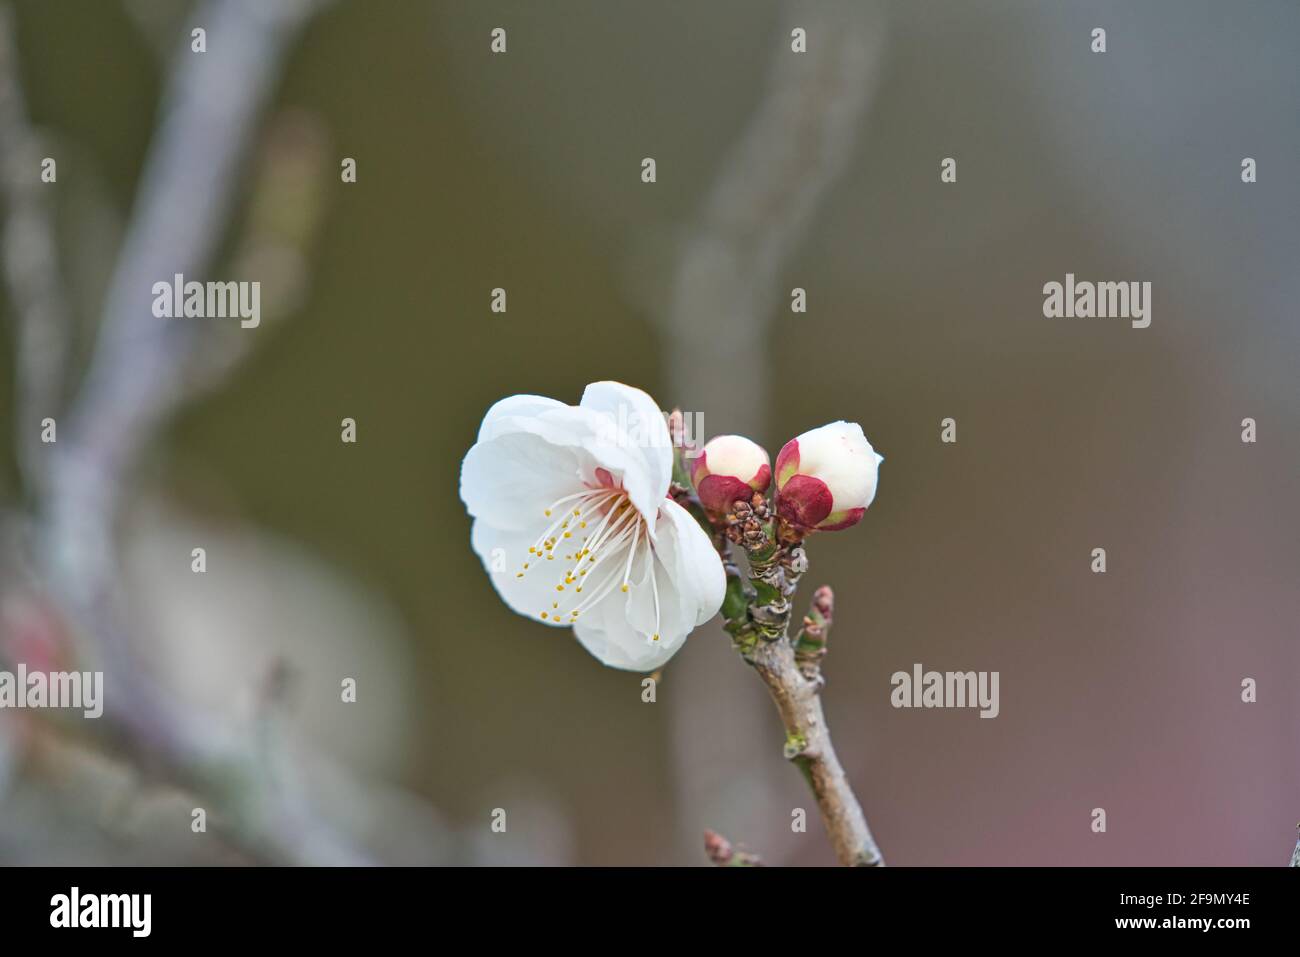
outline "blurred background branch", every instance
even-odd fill
[[[18,370],[16,393],[17,450],[20,467],[29,489],[41,479],[42,463],[40,435],[42,418],[55,416],[60,409],[73,323],[59,268],[53,202],[54,190],[42,182],[42,160],[49,155],[43,142],[28,120],[18,59],[13,10],[0,6],[0,178],[6,209],[2,237],[4,272],[12,303],[10,311]]]
[[[160,116],[100,316],[88,368],[64,407],[59,400],[70,373],[71,315],[64,294],[51,203],[56,187],[40,183],[40,143],[25,116],[11,9],[0,7],[0,144],[6,202],[4,249],[18,345],[16,367],[21,462],[34,506],[29,514],[6,513],[3,534],[6,608],[26,607],[26,619],[7,621],[6,650],[27,652],[19,633],[71,640],[79,667],[104,670],[108,704],[98,751],[86,734],[62,745],[57,723],[22,734],[29,766],[95,778],[91,768],[125,758],[142,777],[142,786],[178,788],[197,806],[209,807],[219,831],[252,859],[317,864],[368,863],[372,858],[346,830],[323,819],[307,775],[279,729],[285,674],[278,665],[256,719],[263,730],[253,741],[233,742],[214,736],[210,716],[160,687],[141,653],[138,624],[122,594],[120,524],[140,460],[181,405],[225,380],[250,351],[253,335],[192,320],[160,320],[151,313],[152,285],[181,273],[189,278],[211,267],[232,216],[262,117],[288,51],[306,23],[324,4],[316,0],[204,0],[193,12],[167,70]],[[285,315],[301,298],[306,277],[305,254],[318,225],[325,152],[324,136],[311,118],[293,114],[275,120],[259,156],[244,237],[236,246],[233,268],[266,282],[268,318]],[[40,418],[59,418],[56,443],[40,443]],[[207,52],[191,52],[189,23],[206,29]]]

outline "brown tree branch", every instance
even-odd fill
[[[713,433],[760,434],[767,420],[770,402],[760,374],[720,375],[719,370],[773,369],[773,329],[780,320],[782,292],[802,282],[787,274],[791,260],[817,225],[817,215],[851,164],[881,72],[886,10],[878,0],[823,0],[814,4],[786,0],[779,6],[768,43],[766,76],[753,78],[762,89],[752,112],[718,164],[709,187],[681,233],[668,283],[653,285],[668,295],[649,304],[661,327],[664,345],[665,393],[708,418]],[[764,718],[762,697],[747,692],[744,675],[719,675],[715,668],[684,669],[675,679],[681,691],[673,715],[674,778],[680,807],[707,819],[724,812],[740,827],[755,827],[777,810],[771,796],[777,770],[766,768],[759,745],[731,734],[715,737],[697,733],[705,725],[736,731]],[[806,29],[811,44],[807,53],[792,52],[789,32],[796,26]],[[766,848],[770,858],[782,857],[788,846]],[[682,839],[697,840],[693,828]]]
[[[756,494],[751,502],[737,502],[734,511],[726,517],[726,539],[746,550],[750,568],[748,587],[726,555],[729,599],[743,591],[750,596],[743,606],[731,601],[724,605],[725,625],[743,659],[756,670],[768,689],[786,730],[785,757],[801,769],[812,790],[838,860],[846,866],[879,866],[885,864],[860,805],[835,752],[822,707],[820,663],[825,651],[825,637],[833,611],[833,597],[828,588],[819,589],[800,635],[793,641],[788,637],[792,597],[808,562],[798,534],[774,519],[763,496]]]

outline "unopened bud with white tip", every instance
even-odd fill
[[[849,527],[859,522],[876,495],[879,463],[884,460],[872,447],[859,424],[838,421],[804,433],[786,444],[776,459],[777,513],[789,523],[803,530],[837,530]]]
[[[707,510],[717,513],[727,512],[737,500],[749,501],[754,492],[766,492],[771,482],[770,458],[766,450],[748,438],[734,435],[723,435],[711,439],[691,463],[691,478],[701,502]]]

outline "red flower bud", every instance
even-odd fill
[[[876,494],[879,464],[884,458],[875,452],[858,424],[840,421],[806,432],[786,444],[779,453],[776,464],[777,511],[782,518],[803,530],[837,530],[849,527],[859,522]]]
[[[763,448],[747,438],[733,435],[713,437],[691,463],[691,477],[701,502],[708,511],[724,514],[738,500],[748,501],[755,492],[766,492],[771,482],[770,458]]]

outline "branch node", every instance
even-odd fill
[[[741,849],[733,848],[732,844],[724,837],[716,832],[706,829],[704,833],[704,846],[705,852],[709,859],[715,866],[724,867],[759,867],[764,866],[760,856]]]
[[[815,591],[809,613],[803,617],[801,629],[793,640],[796,661],[802,675],[820,689],[825,684],[821,673],[821,663],[827,652],[827,642],[834,612],[834,596],[830,586],[823,585]]]

